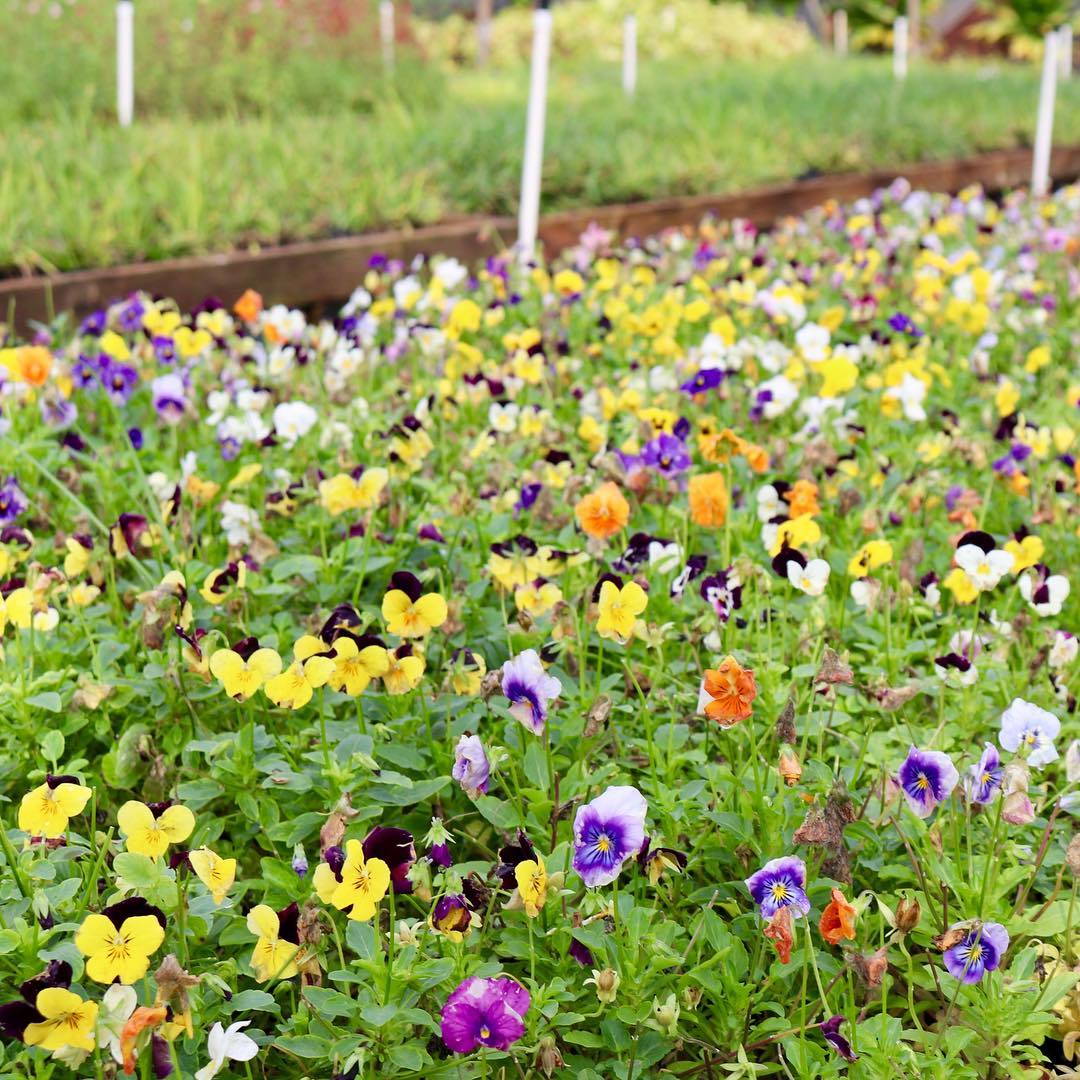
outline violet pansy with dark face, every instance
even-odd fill
[[[806,866],[802,859],[794,856],[786,856],[771,860],[744,882],[764,919],[769,920],[782,908],[789,907],[795,917],[808,914],[811,905],[805,891],[806,881]]]
[[[978,983],[986,972],[996,970],[1009,946],[1009,934],[999,923],[987,922],[968,931],[960,942],[946,950],[944,954],[945,967],[952,976],[968,984]]]
[[[594,800],[578,809],[574,823],[574,850],[572,866],[589,888],[609,884],[617,878],[625,861],[638,854],[644,844],[647,803],[643,795],[633,786],[615,786],[609,788]]]
[[[921,750],[912,746],[897,775],[897,781],[911,810],[921,818],[929,817],[938,804],[949,798],[959,779],[959,773],[947,755],[939,751]]]
[[[539,655],[534,649],[527,649],[508,661],[502,668],[502,690],[510,702],[510,712],[520,723],[535,734],[542,734],[548,713],[549,702],[556,700],[563,689],[559,679],[547,674]]]

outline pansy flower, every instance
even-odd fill
[[[455,942],[461,942],[474,927],[480,927],[480,918],[473,910],[466,895],[457,893],[447,893],[440,897],[433,906],[428,922],[431,929]]]
[[[1005,574],[1013,568],[1014,557],[1009,551],[996,548],[993,538],[989,534],[979,531],[971,531],[961,537],[954,555],[955,566],[964,573],[973,587],[978,591],[986,591],[994,588]]]
[[[487,794],[490,774],[490,764],[483,743],[477,735],[465,733],[459,739],[455,747],[455,758],[452,770],[452,778],[458,782],[469,797],[474,799],[480,794]]]
[[[691,519],[697,525],[709,528],[718,528],[723,526],[727,516],[729,498],[723,472],[716,471],[707,473],[700,473],[689,478],[688,495]]]
[[[264,694],[276,705],[295,710],[301,708],[311,700],[315,689],[325,685],[336,672],[335,660],[327,655],[327,647],[321,640],[313,635],[304,635],[294,644],[294,662],[284,671],[268,680],[263,687]]]
[[[321,481],[319,487],[321,505],[333,518],[348,511],[369,509],[376,504],[389,479],[389,473],[385,468],[376,467],[367,469],[359,468],[350,473],[342,473]]]
[[[1052,574],[1045,565],[1038,564],[1020,575],[1019,582],[1019,590],[1023,598],[1037,614],[1043,617],[1059,615],[1070,592],[1070,584],[1067,578],[1059,574]]]
[[[397,648],[387,653],[388,667],[382,678],[383,686],[390,695],[398,695],[407,693],[416,688],[422,680],[426,666],[423,656],[415,652],[410,642],[405,642]]]
[[[222,858],[210,849],[205,847],[189,851],[187,858],[192,869],[209,891],[216,905],[220,905],[235,882],[237,863],[236,858]]]
[[[942,752],[918,749],[912,746],[897,775],[897,781],[911,810],[921,818],[929,817],[937,805],[947,799],[958,782],[959,774],[949,757]]]
[[[70,991],[72,976],[71,964],[53,959],[42,973],[20,984],[19,992],[22,999],[0,1005],[0,1033],[4,1038],[20,1040],[30,1045],[53,1051],[69,1046],[84,1050],[93,1050],[98,1004],[80,998]]]
[[[548,714],[549,703],[557,699],[562,691],[561,681],[547,673],[538,653],[533,649],[527,649],[503,664],[501,687],[510,704],[509,712],[525,727],[537,735],[542,735]]]
[[[208,574],[200,591],[200,595],[210,604],[219,605],[229,598],[235,591],[244,589],[248,567],[246,560],[241,559],[230,563],[223,568],[213,570]]]
[[[625,644],[633,634],[639,616],[646,608],[648,601],[647,592],[634,580],[624,583],[616,575],[606,574],[602,579],[596,592],[597,614],[597,631],[601,637],[615,640]]]
[[[43,784],[24,795],[21,801],[18,816],[18,827],[32,836],[50,840],[63,836],[67,831],[70,818],[82,813],[92,794],[91,789],[82,785],[75,776],[47,774]]]
[[[795,917],[808,915],[810,908],[810,902],[805,892],[806,880],[806,866],[802,859],[794,856],[786,856],[771,860],[744,882],[747,887],[763,918],[768,921],[772,919],[781,908],[790,908]]]
[[[447,602],[437,593],[424,594],[419,578],[407,571],[397,571],[391,576],[389,588],[383,598],[381,611],[389,632],[400,637],[423,637],[445,622],[448,614]]]
[[[1057,759],[1058,753],[1053,741],[1060,732],[1060,721],[1054,714],[1020,698],[1015,698],[1001,716],[999,742],[1002,748],[1009,751],[1023,753],[1029,766],[1041,767]]]
[[[702,579],[699,588],[700,595],[712,608],[720,622],[727,622],[733,611],[741,609],[742,603],[742,583],[735,566],[730,566]]]
[[[638,866],[645,873],[653,887],[657,885],[665,873],[681,874],[687,867],[688,856],[683,852],[670,848],[652,845],[650,837],[647,836],[637,857]]]
[[[353,697],[362,694],[373,679],[385,675],[390,666],[389,653],[381,639],[373,635],[355,636],[348,632],[340,632],[333,638],[333,670],[328,679],[328,684],[334,691],[342,691]]]
[[[257,982],[266,982],[274,978],[287,979],[294,977],[300,971],[295,960],[300,949],[298,930],[299,910],[295,901],[278,913],[263,903],[252,908],[247,917],[247,928],[257,939],[250,961]]]
[[[163,856],[171,844],[181,843],[190,836],[195,826],[195,815],[184,805],[165,803],[146,804],[130,799],[122,805],[117,815],[119,829],[126,839],[126,850],[152,858]]]
[[[753,703],[757,695],[757,689],[753,669],[742,667],[734,657],[728,655],[716,669],[707,669],[704,674],[701,697],[703,704],[701,711],[709,718],[715,720],[723,727],[729,727],[751,716]]]
[[[842,940],[855,940],[856,908],[846,900],[841,889],[833,887],[829,904],[825,908],[819,921],[819,931],[824,940],[833,945],[839,945]]]
[[[374,916],[379,901],[386,895],[391,883],[390,868],[384,860],[376,857],[369,859],[365,857],[363,844],[358,840],[349,840],[346,845],[339,879],[328,901],[333,906],[348,913],[348,918],[359,921],[368,921]]]
[[[213,652],[209,660],[209,670],[221,684],[228,695],[240,701],[246,700],[258,691],[269,680],[277,676],[282,670],[281,656],[273,649],[256,647],[250,651],[237,649],[219,649]]]
[[[1000,795],[1003,772],[998,751],[992,743],[987,743],[978,763],[970,768],[964,783],[965,792],[969,801],[982,805],[989,804]]]
[[[617,878],[625,861],[637,855],[645,841],[644,827],[647,803],[643,795],[633,786],[612,786],[589,803],[578,808],[574,822],[574,849],[572,861],[573,868],[581,877],[587,887],[593,888],[611,883]]]
[[[893,555],[893,549],[891,543],[885,540],[877,539],[866,542],[852,558],[848,566],[848,574],[858,579],[866,577],[871,571],[879,568],[891,562]]]
[[[531,1002],[528,990],[506,975],[492,978],[468,977],[452,992],[443,1007],[441,1017],[441,1035],[445,1044],[452,1052],[466,1054],[483,1047],[506,1051],[525,1034],[525,1018]]]
[[[537,854],[536,859],[520,861],[515,868],[515,878],[517,885],[517,892],[527,916],[535,919],[546,902],[549,879],[543,859]]]
[[[943,957],[946,969],[955,978],[967,984],[978,983],[986,972],[996,970],[1009,947],[1009,934],[1002,925],[991,921],[968,928],[963,924],[958,924],[950,928],[947,936],[963,935],[960,941],[945,950]]]
[[[622,530],[627,525],[630,514],[629,504],[616,484],[612,481],[608,481],[594,491],[582,497],[575,506],[575,516],[579,525],[588,536],[597,540],[606,540]]]
[[[98,914],[91,914],[86,917],[75,937],[75,947],[87,958],[86,971],[90,979],[107,984],[116,981],[128,985],[136,982],[146,974],[151,956],[163,943],[165,935],[165,918],[162,912],[139,897],[130,898],[105,908]]]
[[[825,1040],[841,1058],[849,1062],[857,1061],[859,1055],[854,1052],[849,1041],[840,1032],[840,1027],[846,1018],[841,1015],[835,1015],[817,1025]]]

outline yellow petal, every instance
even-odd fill
[[[253,908],[247,916],[247,927],[250,932],[258,937],[274,940],[278,937],[280,926],[279,920],[275,911],[267,905],[261,904]]]
[[[153,830],[157,824],[150,808],[141,802],[132,800],[123,804],[117,814],[117,822],[122,833],[128,838],[147,830]]]
[[[163,812],[158,820],[159,827],[165,832],[171,843],[179,843],[187,839],[195,828],[195,817],[190,809],[181,805],[175,805],[168,808]]]
[[[432,628],[442,625],[446,620],[448,613],[447,602],[438,593],[431,593],[421,596],[415,606],[417,614]]]

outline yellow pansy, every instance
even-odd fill
[[[67,553],[64,560],[64,572],[69,578],[82,576],[87,571],[90,561],[92,546],[89,542],[85,545],[79,537],[66,537],[65,544]]]
[[[376,912],[378,902],[385,896],[390,885],[390,871],[386,862],[378,858],[365,859],[362,842],[354,839],[348,841],[345,847],[346,858],[341,870],[341,879],[330,898],[331,905],[347,912],[350,919],[362,921],[370,920]]]
[[[319,485],[319,492],[322,506],[332,516],[337,516],[347,511],[367,509],[376,504],[389,479],[389,473],[385,468],[378,467],[364,470],[358,478],[351,474],[342,473],[322,481]]]
[[[480,329],[482,317],[482,310],[476,302],[470,299],[461,299],[455,303],[448,320],[446,330],[447,335],[453,338],[459,338],[463,333],[474,332]]]
[[[315,688],[325,685],[335,672],[335,661],[325,654],[329,651],[324,642],[312,635],[304,635],[294,644],[294,662],[284,671],[268,680],[263,687],[264,694],[275,704],[286,708],[299,709],[311,700]]]
[[[1041,562],[1045,551],[1045,545],[1040,537],[1033,535],[1029,535],[1020,540],[1011,540],[1003,545],[1004,550],[1012,555],[1014,560],[1012,568],[1012,573],[1017,574]]]
[[[954,567],[942,582],[942,586],[952,594],[956,602],[963,605],[973,603],[979,593],[979,589],[966,572],[959,567]]]
[[[840,397],[856,386],[858,381],[859,367],[851,360],[842,356],[833,356],[815,366],[815,371],[822,377],[823,382],[818,395],[824,398]]]
[[[85,919],[75,937],[76,948],[87,958],[86,973],[95,981],[106,984],[118,981],[129,986],[144,977],[148,969],[150,957],[161,945],[166,933],[155,914],[133,915],[123,919],[118,926],[105,914],[91,914]]]
[[[231,649],[219,649],[210,656],[209,670],[220,682],[228,695],[240,701],[248,699],[270,679],[279,674],[282,668],[282,661],[276,650],[261,648],[254,651],[247,660]]]
[[[389,667],[382,677],[383,686],[390,695],[398,695],[406,693],[414,689],[422,679],[426,665],[423,657],[412,652],[410,644],[406,643],[388,654]]]
[[[548,877],[543,859],[537,854],[535,860],[526,860],[518,863],[514,870],[519,894],[527,915],[531,918],[536,918],[546,902]]]
[[[27,1046],[38,1046],[47,1051],[54,1051],[69,1047],[92,1052],[95,1044],[95,1029],[99,1005],[95,1002],[83,1000],[71,991],[60,987],[47,987],[39,992],[33,1006],[43,1018],[42,1022],[28,1023],[22,1035]]]
[[[437,593],[422,594],[422,585],[415,576],[407,572],[397,572],[392,576],[389,589],[383,597],[381,611],[389,633],[411,638],[422,637],[444,623],[448,615],[448,608],[445,600]]]
[[[367,643],[364,639],[358,640],[345,633],[333,642],[333,659],[334,669],[327,682],[334,691],[343,691],[352,697],[363,693],[373,678],[382,676],[389,670],[390,664],[387,649],[376,640]]]
[[[250,962],[258,982],[265,982],[275,978],[287,979],[295,976],[299,970],[295,961],[299,948],[298,942],[288,941],[281,937],[282,929],[279,915],[267,905],[261,903],[251,910],[247,918],[247,928],[257,939]]]
[[[608,578],[601,585],[598,601],[598,611],[597,632],[603,637],[618,640],[624,643],[632,636],[637,618],[647,607],[648,597],[644,590],[634,580],[620,586]]]
[[[883,540],[871,540],[864,544],[850,561],[848,567],[848,574],[857,578],[865,577],[871,571],[889,563],[893,557],[893,549],[890,542]]]
[[[171,844],[184,842],[191,834],[195,825],[195,817],[191,810],[179,804],[166,807],[156,814],[150,806],[131,799],[122,805],[117,814],[117,821],[121,832],[126,838],[126,850],[154,858],[164,855]]]
[[[1006,378],[1000,382],[996,391],[994,400],[999,416],[1004,417],[1011,415],[1015,412],[1020,399],[1020,391],[1012,381]]]
[[[769,550],[770,555],[774,556],[778,554],[784,546],[801,550],[801,549],[812,546],[820,541],[822,535],[820,527],[810,514],[801,514],[782,522],[778,525],[776,535],[772,546]]]
[[[1027,355],[1024,366],[1024,370],[1030,374],[1034,374],[1050,364],[1051,360],[1051,355],[1049,347],[1042,345],[1031,349]]]
[[[220,905],[235,881],[237,862],[234,858],[222,858],[207,847],[189,851],[188,858],[192,869],[209,891],[216,905]]]
[[[563,599],[563,594],[559,586],[552,582],[537,579],[515,588],[514,595],[516,607],[534,617],[539,617],[544,615]]]
[[[80,784],[74,777],[48,776],[43,784],[24,795],[21,801],[18,816],[18,828],[30,834],[47,839],[57,839],[66,833],[70,818],[82,813],[92,794],[91,789]]]

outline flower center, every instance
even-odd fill
[[[491,1032],[489,1028],[485,1025],[480,1028],[480,1036],[481,1040],[488,1040],[491,1036]]]
[[[916,789],[920,791],[929,791],[931,788],[931,782],[925,773],[920,773],[915,782]]]
[[[784,882],[776,882],[771,887],[771,892],[773,900],[779,902],[788,898],[788,885]]]
[[[607,835],[602,833],[596,838],[596,848],[599,853],[604,854],[608,853],[612,848],[612,841]]]

